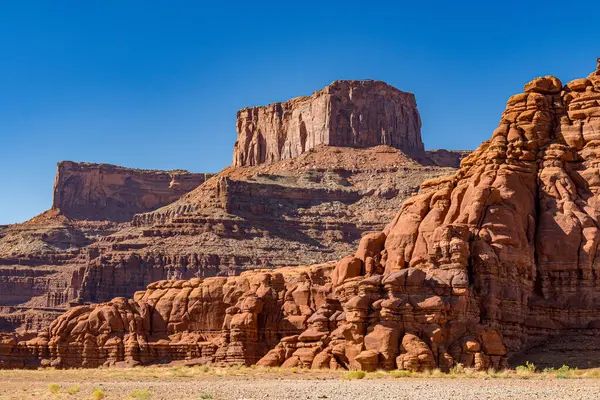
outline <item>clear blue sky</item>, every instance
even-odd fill
[[[245,106],[260,105],[308,94],[337,79],[378,79],[415,94],[423,121],[423,138],[427,148],[471,149],[492,135],[508,97],[534,76],[553,74],[565,81],[591,73],[600,54],[597,2],[503,1],[492,5],[481,1],[455,2],[255,1],[232,2],[170,1],[0,1],[0,224],[24,221],[50,207],[55,164],[61,160],[104,162],[140,168],[172,169],[181,168],[199,172],[216,172],[229,164],[235,139],[235,111]]]

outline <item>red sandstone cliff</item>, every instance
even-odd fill
[[[321,144],[327,145],[363,148],[386,145],[397,148],[410,155],[422,155],[424,149],[420,134],[421,123],[414,95],[410,93],[403,92],[381,81],[366,80],[362,81],[336,81],[321,90],[317,91],[310,96],[300,97],[281,103],[274,103],[269,106],[246,108],[237,112],[237,125],[238,138],[234,149],[233,166],[245,166],[278,161],[295,157]]]
[[[394,148],[381,146],[365,149],[317,145],[293,158],[241,168],[229,167],[177,200],[179,195],[205,179],[202,174],[135,170],[105,165],[62,162],[57,176],[53,210],[22,224],[11,226],[0,234],[0,304],[13,306],[8,316],[0,310],[0,327],[19,326],[16,314],[34,309],[54,313],[74,303],[108,300],[116,296],[128,296],[157,280],[232,275],[248,269],[272,267],[279,265],[304,265],[338,259],[352,250],[364,232],[382,229],[404,199],[412,193],[424,179],[447,174],[451,171],[436,164],[456,166],[463,154],[451,152],[435,159],[419,150],[419,161]],[[361,147],[379,143],[368,131],[381,115],[386,133],[393,117],[418,127],[418,115],[412,94],[403,93],[380,82],[352,82],[338,82],[321,92],[335,97],[332,104],[341,102],[328,118],[343,119],[345,115],[358,115],[358,124],[353,121],[349,140],[336,139],[327,143]],[[422,149],[419,130],[405,130],[410,124],[381,137],[382,142]],[[31,330],[42,328],[47,320],[30,324],[26,318],[20,328]],[[111,221],[128,221],[136,211],[132,224]],[[144,212],[169,202],[173,202],[154,211]]]
[[[58,165],[54,186],[52,209],[57,210],[69,218],[94,220],[107,220],[119,222],[129,221],[135,214],[150,211],[173,202],[186,193],[197,187],[209,178],[212,174],[196,174],[185,171],[165,171],[132,169],[108,164],[77,163],[69,161],[62,161]]]
[[[465,159],[456,175],[424,182],[419,194],[405,201],[395,219],[381,232],[364,235],[355,254],[340,260],[331,272],[331,264],[306,268],[246,272],[241,277],[156,283],[130,300],[119,298],[101,305],[76,307],[58,319],[50,329],[33,340],[20,342],[14,337],[5,337],[0,344],[0,361],[5,366],[18,365],[93,366],[120,362],[145,363],[168,359],[193,359],[197,362],[252,363],[267,366],[326,368],[428,370],[436,367],[446,371],[456,364],[481,369],[506,367],[509,357],[550,339],[576,334],[593,339],[600,328],[600,285],[598,281],[600,232],[599,190],[600,65],[595,73],[564,85],[555,77],[538,78],[525,85],[525,92],[511,97],[493,136]]]

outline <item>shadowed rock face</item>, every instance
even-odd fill
[[[234,147],[233,166],[246,166],[272,162],[295,157],[320,145],[325,145],[362,148],[386,145],[397,148],[412,156],[422,156],[424,149],[420,134],[421,122],[414,95],[410,93],[403,92],[381,81],[364,80],[366,81],[336,81],[310,96],[300,97],[281,103],[274,103],[268,106],[247,108],[240,110],[237,115],[237,125],[238,139]]]
[[[478,369],[506,367],[509,357],[548,340],[574,334],[596,336],[600,325],[600,294],[598,245],[600,241],[598,192],[600,177],[600,68],[588,77],[564,85],[554,77],[537,78],[525,86],[525,92],[511,97],[493,137],[465,159],[456,175],[424,182],[419,194],[405,201],[395,219],[381,232],[364,235],[355,254],[339,261],[333,270],[331,265],[247,272],[238,278],[217,278],[154,284],[131,300],[120,298],[105,304],[75,308],[58,319],[50,329],[34,340],[18,342],[15,337],[5,337],[0,346],[0,360],[6,365],[39,365],[72,366],[187,359],[197,362],[245,363],[268,366],[363,369],[392,368],[419,370],[438,368],[447,371],[457,363]],[[563,342],[552,347],[568,353],[572,349]]]
[[[161,171],[132,169],[106,164],[77,163],[69,161],[63,161],[58,164],[57,174],[55,179],[52,209],[58,210],[64,215],[70,218],[93,220],[105,220],[119,222],[129,221],[136,213],[147,212],[168,204],[195,188],[212,176],[211,174],[195,174],[184,171]]]

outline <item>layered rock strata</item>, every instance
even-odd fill
[[[217,362],[227,364],[253,364],[284,336],[300,333],[312,312],[326,302],[326,295],[331,291],[331,284],[327,278],[334,265],[317,266],[246,272],[237,277],[222,278],[194,279],[187,281],[161,281],[150,285],[146,291],[136,293],[133,299],[117,298],[106,304],[75,307],[54,321],[48,330],[37,337],[24,342],[18,342],[16,336],[4,335],[0,341],[0,367],[52,366],[61,367],[74,366],[93,367],[103,365],[134,365],[160,361],[187,360],[191,363]]]
[[[424,179],[447,174],[451,169],[421,165],[395,149],[385,146],[368,149],[355,149],[321,146],[292,160],[243,168],[230,167],[176,202],[153,212],[136,215],[132,227],[114,234],[94,246],[98,249],[88,266],[79,298],[83,301],[105,301],[117,296],[127,296],[156,280],[235,275],[248,269],[273,268],[279,265],[304,265],[334,261],[355,248],[364,232],[382,229],[406,197],[413,193]]]
[[[458,364],[476,369],[505,368],[509,358],[537,345],[561,337],[595,338],[600,328],[600,285],[598,281],[599,208],[596,200],[599,182],[600,66],[595,73],[564,85],[555,77],[538,78],[525,85],[525,92],[511,97],[493,137],[465,159],[456,175],[424,182],[418,195],[405,200],[393,221],[382,231],[364,235],[355,254],[341,259],[332,271],[330,265],[270,271],[249,271],[240,277],[157,283],[130,300],[120,298],[102,305],[77,307],[59,318],[48,331],[32,340],[19,342],[15,337],[5,337],[0,346],[0,358],[5,366],[18,365],[90,366],[120,362],[141,363],[180,359],[203,363],[255,363],[265,366],[362,369],[395,368],[417,371],[439,368],[445,371]],[[163,333],[160,350],[147,344],[156,342],[155,332]],[[213,325],[204,322],[209,314]]]
[[[135,214],[150,211],[171,203],[186,193],[192,190],[210,178],[211,174],[195,173],[180,170],[170,171],[145,170],[126,168],[108,164],[79,163],[68,161],[63,161],[58,164],[53,194],[52,209],[58,211],[69,218],[89,220],[106,220],[118,222],[128,222]]]
[[[233,166],[248,166],[274,162],[295,157],[320,145],[367,148],[379,145],[386,145],[397,148],[410,155],[422,155],[424,148],[421,138],[421,122],[414,95],[410,93],[403,92],[381,81],[366,80],[362,81],[336,81],[309,96],[300,97],[281,103],[274,103],[267,106],[246,108],[237,112],[237,130],[238,138],[234,146]]]
[[[149,213],[136,214],[132,224],[103,221],[85,221],[68,218],[54,209],[23,224],[10,226],[0,239],[0,306],[10,306],[14,316],[6,316],[0,330],[37,329],[42,325],[29,323],[25,311],[34,309],[42,315],[78,303],[106,301],[118,296],[129,296],[157,280],[233,275],[249,269],[272,268],[278,265],[304,265],[335,260],[350,252],[365,231],[382,229],[406,197],[413,193],[424,179],[451,173],[452,169],[421,165],[397,150],[384,146],[368,149],[352,149],[321,146],[292,160],[246,168],[228,168],[172,204]],[[24,317],[20,326],[17,316]]]
[[[443,157],[434,157],[422,151],[418,115],[413,95],[401,92],[381,82],[346,81],[337,83],[312,96],[320,102],[329,96],[329,123],[334,131],[342,134],[320,144],[316,141],[299,153],[289,152],[290,159],[241,168],[229,167],[211,179],[208,174],[192,174],[182,171],[145,171],[101,164],[62,162],[58,167],[52,209],[30,221],[0,230],[0,304],[18,310],[36,309],[41,313],[84,302],[106,301],[117,296],[128,296],[157,280],[232,275],[248,269],[269,268],[279,265],[304,265],[335,260],[348,253],[357,243],[362,233],[383,228],[403,199],[412,194],[423,180],[451,172],[445,165],[456,166],[462,154],[450,152]],[[413,159],[394,147],[381,146],[365,149],[337,147],[332,145],[363,147],[384,143],[412,151]],[[343,115],[352,115],[351,132],[344,129]],[[371,130],[381,128],[381,140],[375,140]],[[22,328],[36,325],[24,320]],[[4,320],[16,322],[14,316]]]
[[[125,227],[135,213],[149,211],[174,201],[210,178],[211,174],[192,174],[185,171],[167,171],[139,170],[104,164],[77,163],[66,161],[59,163],[55,180],[52,209],[45,212],[24,223],[0,227],[0,331],[11,330],[34,330],[46,327],[56,313],[64,311],[71,301],[78,298],[90,257],[86,247]],[[35,318],[30,316],[31,312],[37,313]]]

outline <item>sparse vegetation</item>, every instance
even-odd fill
[[[525,365],[521,365],[516,367],[515,369],[517,372],[518,373],[534,373],[536,370],[535,364],[532,363],[528,361],[526,361]]]
[[[403,370],[378,370],[373,372],[334,370],[315,370],[302,368],[262,367],[251,367],[241,366],[233,368],[210,365],[186,367],[182,366],[154,366],[130,368],[100,368],[95,370],[77,369],[58,370],[50,368],[35,370],[0,370],[0,382],[9,382],[10,388],[2,387],[15,398],[35,398],[58,399],[76,398],[98,400],[108,400],[112,398],[124,398],[132,400],[151,400],[165,397],[165,393],[176,395],[181,387],[196,388],[195,399],[206,399],[221,398],[219,389],[212,385],[215,380],[224,382],[253,381],[257,379],[276,380],[283,378],[287,381],[311,379],[328,380],[335,379],[356,380],[368,380],[377,381],[393,379],[426,379],[497,380],[534,380],[538,381],[600,379],[600,368],[592,369],[578,369],[566,365],[548,369],[529,362],[517,369],[476,371],[458,364],[447,373],[437,370],[418,372]],[[152,387],[153,381],[163,383],[168,382],[171,386]],[[198,388],[197,382],[206,382],[206,386]],[[591,382],[584,385],[592,386],[597,384]],[[562,382],[571,386],[572,382]],[[516,384],[528,384],[524,382]]]
[[[76,384],[68,389],[67,392],[68,394],[73,395],[77,394],[80,390],[80,385]]]
[[[99,388],[95,388],[92,394],[93,399],[96,400],[101,400],[105,398],[105,394],[103,390]]]
[[[565,373],[571,370],[569,366],[565,365],[561,366],[558,370],[559,373]]]
[[[394,370],[389,372],[390,376],[394,378],[405,378],[412,377],[412,372],[405,370]]]
[[[50,393],[54,395],[58,395],[58,394],[60,390],[60,385],[55,383],[52,383],[48,385],[48,389]]]
[[[130,398],[137,400],[147,400],[151,399],[152,395],[148,390],[144,389],[137,389],[130,392]]]
[[[349,371],[345,373],[342,377],[342,379],[353,380],[358,379],[362,379],[368,374],[364,371],[359,370],[357,371]]]

